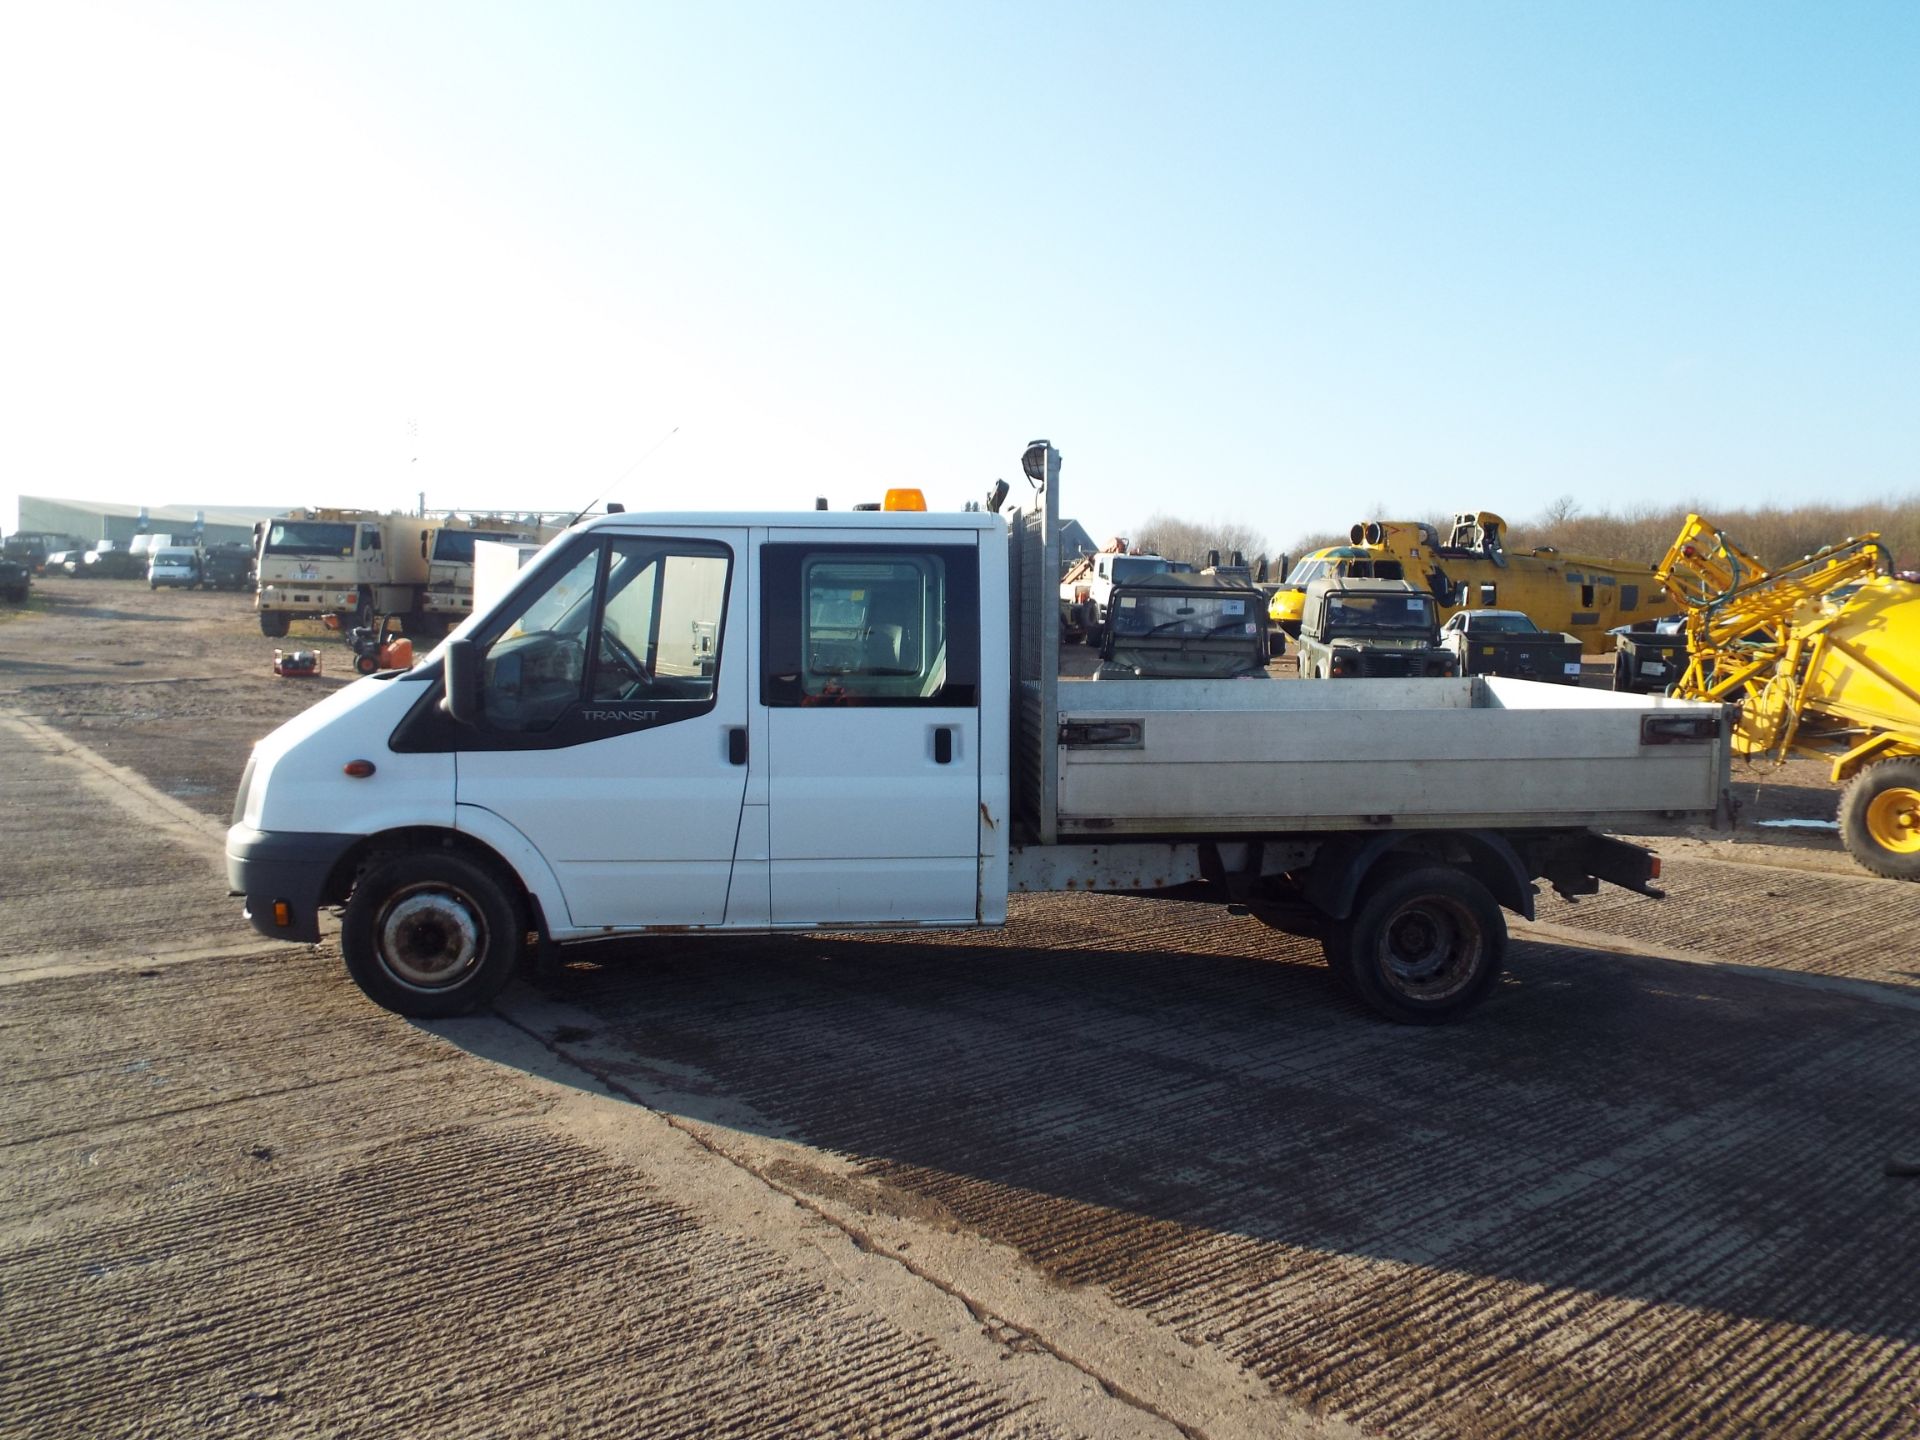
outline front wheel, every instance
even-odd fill
[[[371,999],[385,1008],[416,1019],[461,1015],[485,1005],[510,981],[524,951],[524,927],[518,892],[488,866],[452,852],[411,852],[377,856],[356,882],[343,917],[342,944],[349,973]]]
[[[259,624],[263,636],[270,638],[281,638],[287,636],[289,629],[289,618],[286,612],[263,611],[259,612]]]
[[[1495,984],[1504,962],[1507,932],[1503,913],[1488,891],[1467,873],[1446,867],[1429,866],[1389,872],[1367,888],[1350,918],[1334,928],[1323,943],[1331,968],[1344,987],[1383,1017],[1404,1024],[1436,1024],[1456,1020],[1482,1000]]]
[[[1842,792],[1838,812],[1840,834],[1846,850],[1862,867],[1881,877],[1909,881],[1920,880],[1920,759],[1900,758],[1876,762],[1857,773]]]

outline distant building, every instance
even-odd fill
[[[195,534],[196,521],[204,517],[201,535],[208,546],[232,542],[251,543],[256,522],[287,513],[288,508],[175,505],[144,507],[105,502],[20,495],[18,529],[26,532],[68,534],[89,542],[106,539],[124,546],[136,535],[143,532],[185,536]]]

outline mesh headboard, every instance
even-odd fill
[[[1047,480],[1029,507],[1014,514],[1008,533],[1014,553],[1009,557],[1011,644],[1014,668],[1011,752],[1014,758],[1013,799],[1016,833],[1031,841],[1050,844],[1057,839],[1058,730],[1057,699],[1060,642],[1059,577],[1058,452],[1048,448]]]

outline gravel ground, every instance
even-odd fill
[[[315,631],[329,675],[277,681],[243,598],[52,580],[0,621],[0,829],[13,859],[0,882],[0,1106],[8,1164],[0,1188],[0,1409],[8,1435],[853,1435],[1920,1436],[1920,1180],[1887,1175],[1887,1158],[1920,1151],[1920,888],[1865,878],[1818,832],[1664,836],[1669,901],[1614,894],[1543,905],[1493,999],[1465,1025],[1420,1032],[1375,1023],[1331,987],[1314,945],[1202,906],[1101,895],[1027,898],[1005,932],[622,942],[589,948],[544,983],[511,988],[489,1016],[424,1027],[376,1011],[343,978],[336,946],[282,947],[255,938],[224,891],[218,840],[248,743],[345,675],[345,646]],[[1747,820],[1832,814],[1821,767],[1741,777]]]

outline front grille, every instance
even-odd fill
[[[1358,656],[1359,667],[1356,673],[1362,678],[1395,678],[1421,674],[1424,668],[1423,662],[1420,658],[1402,654],[1361,652]]]

